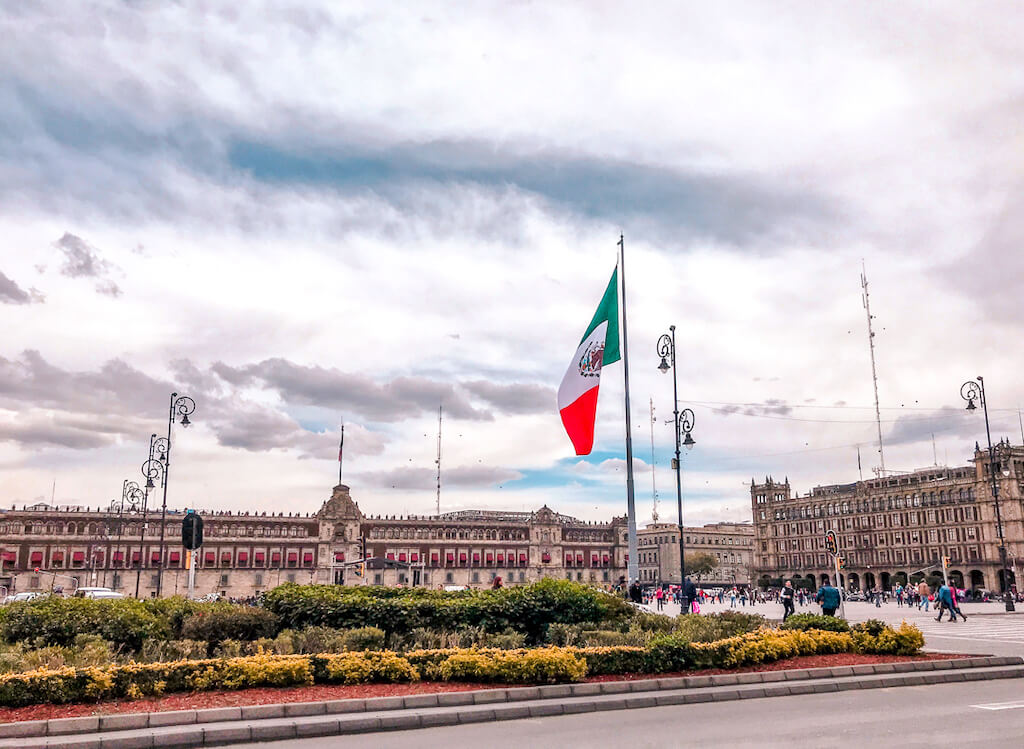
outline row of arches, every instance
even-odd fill
[[[941,573],[933,573],[927,576],[922,573],[909,574],[904,571],[891,572],[883,571],[876,574],[872,572],[858,573],[840,573],[840,583],[843,588],[849,590],[871,590],[877,587],[883,590],[888,590],[900,585],[916,584],[923,580],[933,582],[935,577],[941,577]],[[985,575],[982,571],[976,569],[965,572],[958,569],[948,571],[949,582],[959,588],[971,590],[987,588]],[[816,575],[812,573],[805,574],[796,574],[782,579],[791,579],[795,587],[816,588],[832,581],[832,576],[825,574]],[[1000,570],[993,589],[1002,590],[1004,571],[1008,578],[1009,585],[1014,586],[1016,582],[1014,573],[1009,570]],[[759,580],[759,584],[763,587],[776,584],[776,580],[764,575]]]

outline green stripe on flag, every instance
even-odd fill
[[[602,366],[606,366],[620,360],[617,267],[616,267],[606,289],[593,318],[581,340],[585,340],[600,323],[607,321],[608,325],[606,335]]]

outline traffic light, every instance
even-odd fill
[[[838,565],[839,569],[845,569],[845,558],[842,556],[838,556]]]
[[[355,568],[355,572],[358,577],[363,577],[364,571],[364,563],[358,563]]]
[[[942,559],[943,568],[947,570],[950,566],[950,557],[945,555]]]
[[[202,546],[203,540],[203,520],[201,516],[193,510],[188,510],[182,521],[182,543],[185,549],[190,550],[195,550]]]

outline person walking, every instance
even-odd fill
[[[918,609],[921,610],[922,604],[924,612],[928,611],[930,597],[932,592],[930,588],[925,580],[921,580],[917,587],[917,591],[920,598],[918,605]]]
[[[785,622],[790,615],[795,613],[794,597],[795,593],[791,581],[786,581],[785,585],[780,594],[780,599],[784,608],[784,612],[782,621]]]
[[[956,587],[954,585],[951,589],[951,612],[952,620],[955,621],[958,614],[965,622],[968,618],[962,612],[960,608]]]
[[[655,592],[656,605],[658,611],[662,611],[664,607],[664,596],[665,594],[663,588],[658,587]]]
[[[736,608],[736,602],[738,591],[734,586],[730,592],[730,608]]]
[[[944,584],[938,589],[937,600],[938,616],[934,619],[941,622],[943,613],[948,610],[950,616],[949,621],[956,622],[956,615],[953,608],[952,595],[949,586]]]
[[[681,589],[680,613],[689,613],[692,602],[696,599],[697,591],[696,586],[689,577],[686,577]]]
[[[822,614],[826,616],[835,616],[836,610],[839,608],[841,600],[839,590],[831,585],[827,581],[819,590],[815,599],[822,607]]]

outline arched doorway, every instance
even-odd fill
[[[758,581],[758,586],[763,589],[767,590],[768,586],[769,588],[770,578],[766,575],[762,575]]]
[[[816,590],[818,586],[817,581],[814,574],[808,574],[806,579],[807,581],[807,585],[808,589],[812,590]]]
[[[902,586],[906,586],[908,582],[908,577],[906,573],[901,571],[894,574],[893,579],[894,586],[897,584]]]
[[[848,577],[850,589],[853,590],[860,590],[860,584],[859,575],[856,573],[849,573]]]
[[[921,572],[917,572],[913,574],[909,578],[911,584],[915,585],[919,583],[925,579],[925,574]]]
[[[962,571],[956,570],[952,570],[948,572],[949,581],[958,588],[964,588],[964,576]]]
[[[880,583],[882,590],[888,590],[891,586],[891,577],[890,573],[886,572],[882,572],[880,575]]]
[[[829,584],[830,579],[828,574],[821,574],[820,579],[821,585],[825,585]]]
[[[874,589],[876,585],[876,581],[875,576],[872,572],[866,572],[864,576],[864,582],[866,590],[870,590]]]
[[[971,589],[985,588],[984,574],[979,570],[971,570],[969,574],[970,578]]]

